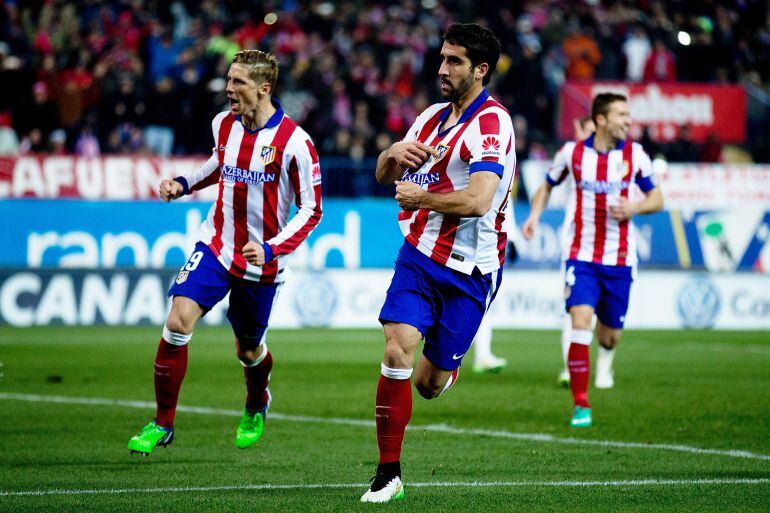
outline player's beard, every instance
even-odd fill
[[[442,98],[452,103],[457,103],[470,90],[474,83],[474,79],[473,74],[469,74],[460,81],[456,87],[448,80],[442,81],[448,85],[450,89],[446,93],[444,90],[440,90]]]

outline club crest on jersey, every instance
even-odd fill
[[[186,271],[184,270],[179,272],[175,280],[176,284],[180,284],[184,283],[187,279],[190,271]]]
[[[275,146],[262,146],[260,153],[260,160],[263,165],[267,165],[273,162],[275,158],[276,150]]]
[[[436,156],[431,156],[429,159],[435,163],[439,161],[443,158],[450,148],[450,146],[440,143],[436,148],[438,155]]]

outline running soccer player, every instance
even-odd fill
[[[619,342],[628,306],[629,295],[637,261],[635,231],[631,218],[635,215],[660,211],[663,206],[663,196],[653,182],[651,161],[642,146],[627,139],[631,121],[626,96],[602,92],[593,100],[591,116],[596,126],[596,132],[585,140],[567,143],[557,154],[544,182],[533,196],[530,215],[523,227],[523,235],[527,238],[533,237],[552,188],[569,178],[571,191],[564,231],[565,284],[566,308],[571,317],[572,326],[568,362],[574,406],[570,426],[585,427],[592,425],[591,409],[588,401],[589,365],[589,348],[593,335],[591,328],[594,312],[597,316],[596,335],[602,348],[612,350]],[[643,200],[633,203],[628,199],[632,183],[636,184],[645,196]]]
[[[428,400],[439,396],[457,380],[459,367],[501,282],[506,236],[502,226],[515,167],[514,138],[511,118],[505,109],[484,90],[488,84],[500,54],[500,42],[492,32],[475,24],[453,24],[448,28],[440,54],[442,62],[438,71],[441,96],[448,102],[434,104],[420,114],[404,138],[379,155],[375,176],[380,184],[396,184],[396,199],[402,210],[397,218],[406,239],[395,262],[395,272],[379,317],[384,329],[385,349],[376,395],[376,419],[379,465],[369,490],[361,497],[361,502],[384,502],[405,497],[399,461],[404,434],[412,412],[411,384],[416,350],[422,338],[426,342],[413,376],[419,394]]]
[[[174,299],[155,358],[154,382],[157,407],[155,419],[128,441],[131,452],[147,455],[156,447],[171,444],[174,436],[174,419],[179,392],[187,367],[188,346],[197,320],[230,293],[227,315],[235,336],[236,354],[243,366],[247,391],[243,416],[236,431],[235,446],[245,448],[255,444],[262,434],[270,399],[268,387],[272,358],[265,341],[270,314],[286,274],[286,255],[296,249],[321,220],[321,176],[317,154],[309,135],[284,113],[279,102],[272,98],[278,76],[278,63],[273,55],[256,50],[236,52],[228,72],[226,92],[231,108],[217,115],[212,122],[214,145],[212,156],[201,168],[187,175],[160,182],[159,197],[168,202],[212,184],[218,184],[219,193],[200,229],[198,241],[189,259],[179,272],[168,293]],[[293,217],[288,217],[293,203],[299,208]]]

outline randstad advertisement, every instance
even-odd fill
[[[197,239],[198,230],[208,211],[210,203],[192,202],[164,204],[158,201],[104,201],[15,199],[0,201],[0,216],[8,221],[0,230],[0,267],[109,269],[116,268],[158,269],[180,266]],[[391,268],[403,239],[397,224],[398,205],[391,199],[369,199],[353,200],[329,199],[324,202],[324,216],[320,225],[291,257],[291,264],[294,269],[357,268]],[[553,210],[545,213],[537,237],[531,241],[516,238],[521,267],[559,268],[561,254],[560,229],[564,212]],[[660,266],[677,266],[678,260],[668,219],[664,214],[642,220],[639,224],[639,249],[641,261]],[[526,218],[529,208],[524,204],[515,208],[518,221]]]
[[[197,239],[199,227],[211,205],[206,202],[184,202],[167,204],[156,201],[102,201],[7,199],[0,202],[0,216],[5,220],[0,228],[0,267],[108,269],[119,268],[155,269],[179,267]],[[676,210],[636,218],[639,259],[641,267],[762,271],[770,269],[770,245],[766,244],[770,230],[770,212],[702,211],[684,213]],[[332,198],[324,201],[324,218],[320,225],[290,258],[292,268],[316,270],[328,268],[391,268],[403,239],[397,224],[398,205],[391,199],[372,199],[349,200]],[[544,213],[536,237],[529,242],[514,234],[519,259],[515,265],[522,268],[558,269],[561,257],[561,227],[565,214],[559,209],[549,209]],[[529,213],[527,204],[518,204],[515,209],[516,222],[520,225]]]

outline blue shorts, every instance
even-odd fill
[[[395,262],[395,272],[379,317],[380,323],[396,322],[410,325],[418,329],[425,339],[424,355],[436,366],[451,371],[459,367],[475,336],[485,312],[493,300],[502,280],[502,269],[483,275],[476,268],[472,275],[466,275],[435,262],[408,243],[404,243]]]
[[[567,312],[572,306],[585,305],[593,307],[599,320],[605,325],[611,328],[622,329],[624,324],[629,302],[630,289],[633,281],[633,267],[621,266],[610,266],[574,260],[567,260],[565,266],[565,286],[566,308]]]
[[[187,262],[180,270],[174,282],[168,292],[168,296],[181,296],[191,299],[200,305],[205,311],[209,310],[226,296],[230,292],[229,306],[227,312],[227,317],[236,336],[243,341],[249,339],[257,345],[261,344],[268,325],[268,321],[280,287],[281,283],[273,283],[265,284],[232,276],[205,243],[198,242]]]

